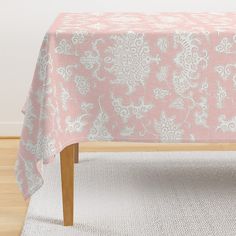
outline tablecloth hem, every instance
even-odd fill
[[[232,142],[234,140],[228,140],[226,141],[225,139],[219,140],[215,140],[214,142],[210,141],[204,142],[206,141],[198,142],[191,142],[186,140],[181,142],[155,142],[155,140],[147,139],[142,139],[141,141],[136,139],[128,138],[130,139],[123,139],[115,138],[114,140],[106,141],[98,140],[100,141],[90,141],[85,138],[81,139],[77,138],[79,139],[71,139],[70,141],[66,142],[52,154],[52,156],[45,160],[43,160],[43,164],[48,164],[53,162],[55,158],[56,155],[60,154],[66,147],[76,143],[87,142],[95,143],[98,142],[130,142],[132,141],[136,143],[145,143],[168,144],[187,144],[201,144],[218,143],[220,144],[225,143],[225,144],[229,143],[233,144],[234,142],[236,145],[236,141]],[[225,142],[222,142],[223,141]],[[223,149],[222,150],[223,152]]]
[[[207,142],[201,141],[203,142],[190,142],[186,140],[185,139],[185,143],[183,140],[180,142],[155,142],[155,140],[148,139],[144,139],[140,140],[129,138],[123,139],[117,138],[112,139],[114,140],[104,141],[105,142],[130,142],[130,141],[142,143],[141,142],[151,143],[164,144],[187,144],[185,145],[192,143],[204,144],[209,143],[233,143],[235,142],[231,142],[221,139],[223,140],[215,140],[214,142],[210,142],[209,139]],[[56,156],[56,155],[60,154],[61,151],[68,146],[76,143],[87,142],[98,142],[103,140],[95,141],[90,141],[86,139],[88,138],[75,138],[77,139],[72,139],[64,143],[58,148],[56,150],[50,157],[42,160],[43,162],[43,164],[49,164],[53,162]],[[39,176],[41,180],[41,182],[36,185],[31,191],[25,194],[24,192],[23,195],[23,196],[25,200],[29,199],[43,184],[44,183],[43,178],[43,176],[39,173],[38,177]],[[221,150],[224,151],[224,149]]]

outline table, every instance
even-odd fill
[[[52,162],[56,154],[60,153],[61,157],[62,188],[63,196],[64,225],[73,225],[73,173],[74,159],[78,158],[78,143],[86,141],[124,141],[170,143],[183,143],[234,144],[236,137],[236,13],[152,13],[148,14],[140,13],[64,13],[60,14],[45,35],[39,54],[34,75],[29,94],[23,109],[25,117],[16,165],[16,175],[19,186],[25,198],[29,197],[43,185],[43,164]]]

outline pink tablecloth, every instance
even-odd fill
[[[47,163],[66,146],[76,142],[101,140],[155,142],[236,142],[236,13],[170,13],[152,14],[130,13],[80,14],[64,13],[59,15],[54,23],[45,35],[39,55],[31,88],[27,101],[24,107],[25,118],[16,167],[17,180],[23,193],[26,198],[32,195],[43,183],[42,173],[43,169],[43,163]]]

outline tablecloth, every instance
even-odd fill
[[[178,143],[201,142],[236,142],[236,13],[228,13],[93,13],[63,13],[58,16],[44,37],[38,58],[34,75],[29,94],[23,109],[25,116],[16,166],[17,181],[26,199],[43,185],[43,164],[48,163],[66,146],[77,142],[90,141],[126,141]]]

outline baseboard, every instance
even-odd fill
[[[0,136],[3,137],[13,137],[20,136],[22,128],[22,122],[0,122]]]

